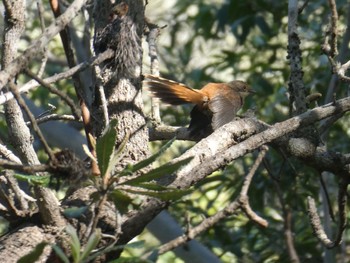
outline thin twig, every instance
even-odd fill
[[[163,254],[189,241],[198,235],[211,227],[221,220],[234,213],[239,209],[240,205],[238,201],[235,201],[231,203],[225,208],[214,215],[203,220],[199,225],[188,230],[187,233],[180,236],[157,248],[158,255],[159,254]],[[151,254],[152,253],[148,253],[143,256],[143,258],[148,258]]]
[[[261,148],[260,152],[249,172],[245,178],[243,184],[239,197],[239,201],[242,209],[248,217],[250,219],[256,223],[263,227],[267,227],[268,226],[268,222],[264,219],[255,213],[251,208],[249,202],[248,192],[253,176],[263,160],[264,156],[265,156],[268,149],[268,147],[264,145]]]
[[[342,239],[345,229],[346,231],[347,219],[346,207],[347,201],[347,191],[348,183],[341,179],[341,180],[339,184],[338,202],[339,214],[338,218],[339,218],[337,235],[334,242],[334,246],[338,246],[342,241]]]
[[[338,202],[339,214],[338,231],[335,240],[333,241],[328,237],[323,228],[317,211],[314,199],[310,197],[308,197],[309,214],[310,222],[316,236],[321,242],[325,246],[329,249],[337,246],[341,243],[343,234],[346,228],[346,211],[347,193],[347,189],[348,183],[342,180],[339,184]]]
[[[109,124],[109,116],[108,111],[107,102],[103,85],[102,84],[101,75],[101,71],[98,65],[93,68],[95,69],[96,77],[96,85],[100,94],[101,104],[104,120],[104,124],[106,128]]]
[[[29,174],[34,174],[40,172],[50,171],[51,170],[51,166],[46,164],[32,165],[24,165],[14,162],[2,159],[0,159],[0,167],[4,168],[5,169],[9,169],[18,171]]]
[[[303,4],[298,8],[298,14],[300,15],[306,7],[308,4],[310,0],[305,0]]]
[[[328,207],[328,212],[330,216],[331,217],[333,222],[335,221],[335,217],[334,214],[330,200],[329,194],[324,180],[322,174],[322,173],[319,174],[319,178],[321,185],[322,189],[324,193],[324,195],[326,199],[326,203]]]
[[[9,86],[14,95],[19,105],[23,108],[31,122],[33,129],[36,133],[39,139],[43,146],[45,151],[48,155],[50,160],[53,161],[55,160],[55,157],[52,151],[42,133],[36,121],[34,116],[19,93],[16,85],[11,82],[10,81]]]
[[[260,165],[262,161],[268,150],[268,148],[266,145],[262,145],[259,154],[249,172],[246,176],[243,183],[242,189],[240,193],[241,196],[245,196],[248,195],[248,191],[253,177],[256,171]]]
[[[113,57],[115,52],[111,49],[109,49],[101,53],[94,57],[93,57],[87,61],[83,62],[72,68],[64,72],[59,73],[47,78],[43,79],[44,83],[51,84],[63,79],[67,79],[71,77],[75,74],[82,71],[91,66],[93,66]],[[27,92],[39,86],[40,86],[35,80],[31,80],[19,88],[19,92],[22,93]],[[5,103],[10,100],[14,98],[12,93],[11,92],[7,92],[1,95],[0,96],[0,105]]]
[[[301,262],[300,261],[299,257],[295,248],[294,243],[292,229],[292,214],[290,210],[289,209],[285,209],[284,214],[284,230],[285,238],[289,256],[290,256],[290,262],[297,263]]]
[[[40,124],[51,121],[58,121],[56,120],[65,121],[77,121],[77,119],[72,115],[66,115],[50,114],[51,115],[47,115],[43,117],[41,117],[36,119],[37,123]],[[31,123],[29,122],[25,123],[28,125]]]
[[[147,25],[149,30],[147,33],[147,37],[146,39],[148,43],[149,51],[149,55],[151,64],[150,66],[151,74],[159,76],[159,66],[158,55],[156,45],[156,40],[160,33],[160,28],[155,24],[151,23],[147,21]],[[152,120],[157,124],[161,123],[160,114],[160,110],[159,101],[156,99],[152,97],[151,102],[152,100]]]
[[[58,96],[65,102],[66,102],[69,107],[70,107],[73,114],[77,120],[80,119],[81,115],[79,110],[77,108],[74,101],[65,93],[48,84],[43,80],[37,76],[29,70],[25,70],[25,74],[26,74],[31,78],[35,80],[41,85],[47,89],[52,93],[57,95]]]
[[[40,25],[42,33],[46,32],[45,31],[45,27],[44,12],[44,8],[41,0],[37,0],[38,15],[40,20]],[[47,47],[43,47],[43,55],[44,53],[40,67],[38,71],[37,76],[41,77],[43,75],[47,62],[48,58],[47,53]]]
[[[315,201],[310,195],[307,199],[308,203],[308,212],[311,225],[316,236],[327,248],[331,248],[334,246],[334,242],[331,241],[327,236],[327,235],[322,227],[321,221],[319,215],[318,215],[316,206]]]

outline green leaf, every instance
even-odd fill
[[[134,189],[135,188],[131,189],[125,189],[126,192],[130,192],[130,193],[143,195],[153,197],[158,198],[164,201],[176,200],[180,198],[185,195],[189,194],[191,191],[192,190],[187,190],[171,189],[171,188],[165,191],[149,191]]]
[[[98,164],[100,171],[102,176],[104,176],[107,170],[113,153],[114,153],[116,137],[116,130],[117,120],[111,120],[110,124],[107,126],[102,135],[97,139],[96,146],[96,152]]]
[[[129,139],[129,133],[128,135],[127,133],[122,142],[118,148],[118,150],[114,153],[113,153],[110,161],[106,172],[108,173],[113,169],[123,156],[122,154],[124,151],[126,145]]]
[[[25,181],[33,185],[42,185],[40,186],[47,185],[50,181],[50,175],[39,176],[35,175],[30,175],[18,174],[13,175],[19,180]]]
[[[164,191],[168,189],[167,187],[157,184],[153,183],[140,183],[136,185],[138,186],[136,187],[138,187],[149,190],[158,191]]]
[[[170,174],[176,171],[182,166],[186,164],[191,161],[194,157],[190,157],[172,164],[166,164],[157,168],[154,169],[145,174],[129,180],[123,183],[123,184],[130,185],[136,185],[142,182],[149,182],[153,180],[157,179],[167,174]]]
[[[97,245],[99,242],[101,238],[101,231],[100,229],[96,229],[96,231],[90,236],[86,245],[83,252],[82,251],[81,259],[83,260],[87,258],[91,252]]]
[[[70,246],[71,248],[72,256],[74,260],[74,262],[79,262],[80,260],[80,252],[81,246],[80,241],[77,235],[76,229],[73,226],[69,225],[66,228],[67,235],[68,234],[71,238]]]
[[[70,207],[64,210],[63,213],[67,218],[78,218],[87,211],[88,207],[89,206],[83,206],[81,207]]]
[[[32,263],[37,262],[37,261],[42,254],[44,249],[48,243],[46,242],[42,242],[37,245],[36,246],[33,251],[32,251],[28,254],[20,258],[17,262],[20,263]]]
[[[153,261],[148,260],[144,259],[140,259],[139,257],[121,257],[117,259],[109,262],[110,263],[152,263]]]
[[[159,257],[159,251],[160,250],[157,249],[153,250],[150,256],[149,255],[147,259],[151,261],[152,262],[157,262],[157,261]]]
[[[146,243],[142,240],[134,242],[133,242],[126,245],[111,245],[100,250],[89,257],[86,261],[89,262],[94,262],[94,258],[95,259],[100,256],[105,254],[108,253],[119,250],[123,250],[125,248],[144,248],[145,244]],[[115,261],[109,261],[109,263],[113,262]]]
[[[60,247],[56,245],[53,245],[52,247],[58,257],[65,263],[70,263],[69,258],[68,258]]]
[[[175,141],[176,137],[174,137],[174,138],[170,140],[163,146],[161,148],[159,151],[146,159],[141,161],[134,165],[130,165],[125,168],[120,174],[120,176],[124,176],[129,175],[147,166],[152,163],[163,153],[171,146],[174,141]]]
[[[109,193],[108,194],[108,200],[109,200],[113,201],[116,207],[121,213],[125,213],[128,211],[128,207],[133,201],[128,195],[118,190],[114,190]]]
[[[145,242],[144,240],[140,240],[138,241],[132,242],[125,245],[124,244],[124,248],[144,248],[145,246]]]

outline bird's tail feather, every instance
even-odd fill
[[[203,94],[196,90],[192,89],[181,83],[166,79],[153,75],[148,74],[144,74],[145,79],[143,82],[146,87],[151,91],[154,96],[160,99],[164,102],[173,105],[177,105],[189,103],[196,104],[201,104],[203,101]]]

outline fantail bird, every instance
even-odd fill
[[[144,83],[155,97],[168,104],[175,105],[190,103],[195,105],[190,114],[191,118],[189,129],[191,137],[198,139],[207,136],[215,130],[227,123],[233,120],[239,110],[243,105],[245,97],[254,92],[244,81],[237,80],[226,83],[209,83],[199,90],[193,89],[183,84],[156,76],[148,74],[144,74]]]

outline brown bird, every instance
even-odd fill
[[[254,92],[244,81],[237,80],[226,83],[209,83],[199,90],[190,88],[183,84],[156,76],[148,74],[144,74],[145,79],[144,83],[155,97],[166,103],[173,105],[177,105],[190,103],[195,105],[190,114],[191,118],[189,129],[191,137],[197,139],[202,138],[207,136],[215,130],[227,123],[233,120],[239,110],[243,105],[245,97]]]

